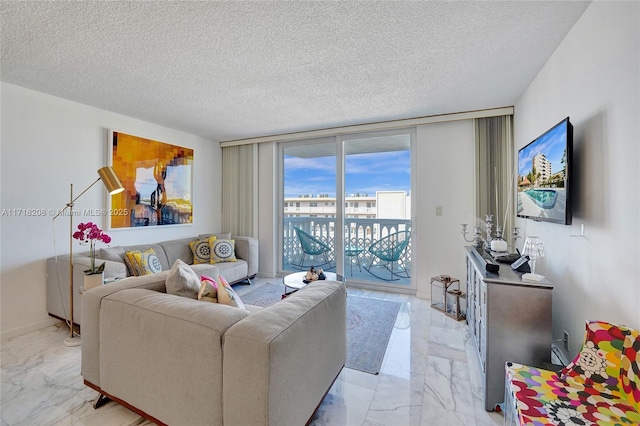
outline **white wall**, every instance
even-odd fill
[[[474,169],[474,127],[473,120],[460,121],[422,125],[417,127],[416,201],[416,219],[414,220],[415,268],[414,272],[417,280],[417,296],[430,299],[430,278],[437,275],[445,274],[460,279],[463,288],[466,277],[465,255],[464,246],[470,243],[465,243],[460,232],[462,223],[469,223],[472,230],[475,222],[474,209],[475,174]],[[442,216],[436,216],[436,207],[442,207]]]
[[[5,83],[1,84],[1,180],[0,209],[62,209],[69,200],[69,183],[74,183],[74,193],[78,194],[98,177],[95,170],[107,164],[107,129],[112,129],[195,149],[194,176],[194,225],[144,229],[109,231],[113,246],[145,242],[153,242],[220,230],[221,218],[221,199],[220,178],[221,150],[218,143],[199,137]],[[69,220],[63,216],[55,221],[55,253],[54,248],[54,224],[50,215],[33,217],[9,216],[6,211],[0,219],[1,319],[2,339],[32,330],[51,323],[46,310],[45,259],[56,254],[68,254]],[[74,210],[105,208],[105,190],[99,182],[76,202]],[[98,223],[105,230],[104,218],[83,216],[75,219],[74,224],[90,220]],[[73,251],[86,251],[86,247],[76,246]]]
[[[637,271],[640,261],[640,182],[638,173],[640,137],[639,81],[640,77],[640,4],[636,2],[593,2],[585,12],[515,106],[514,131],[516,151],[566,116],[570,116],[574,129],[574,172],[572,176],[575,190],[573,225],[567,226],[518,219],[525,235],[539,235],[545,243],[546,257],[537,262],[536,271],[545,275],[555,284],[553,295],[553,338],[560,339],[564,329],[570,333],[570,351],[572,355],[578,351],[584,332],[584,320],[599,319],[623,324],[640,329],[640,276]],[[580,234],[581,223],[585,225],[585,238],[575,238],[571,234]]]

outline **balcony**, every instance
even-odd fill
[[[378,262],[368,250],[372,243],[382,238],[399,231],[411,231],[411,221],[402,219],[385,219],[345,218],[344,247],[353,249],[344,258],[344,275],[349,281],[380,284],[396,287],[410,287],[410,278],[393,276],[393,281],[390,271],[380,266],[376,266]],[[302,254],[301,246],[294,230],[295,227],[300,228],[325,243],[333,249],[329,256],[335,263],[335,217],[319,217],[303,216],[301,217],[286,217],[284,221],[283,250],[283,270],[288,271],[300,270],[294,265],[300,261]],[[411,240],[398,262],[394,263],[394,272],[402,272],[407,271],[410,277],[411,265]],[[370,265],[373,259],[373,271],[378,277],[368,272],[365,267]],[[304,265],[312,265],[314,260],[307,257]],[[318,258],[318,264],[323,262]],[[335,272],[335,267],[330,270]]]

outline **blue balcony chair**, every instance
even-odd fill
[[[401,278],[410,278],[409,272],[398,264],[410,241],[411,231],[400,231],[373,242],[367,250],[372,256],[368,266],[363,268],[377,278],[386,281],[395,281]],[[386,271],[384,277],[372,271],[373,268],[383,268],[391,274],[387,277]]]
[[[302,252],[299,264],[291,264],[295,267],[302,270],[307,269],[311,266],[318,268],[322,267],[327,270],[331,269],[335,267],[335,263],[333,263],[329,255],[332,251],[331,247],[322,241],[297,227],[293,227],[301,244]],[[315,263],[304,266],[304,263],[306,256],[314,257],[318,256],[322,256],[323,263]],[[324,268],[327,264],[328,266]]]

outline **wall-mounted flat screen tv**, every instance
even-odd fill
[[[517,181],[517,216],[534,220],[565,224],[571,224],[571,185],[570,181],[572,160],[573,127],[568,117],[519,150],[517,168],[518,172]]]

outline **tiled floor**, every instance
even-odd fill
[[[490,425],[503,424],[502,415],[484,412],[478,360],[465,323],[457,322],[430,308],[429,302],[414,297],[349,288],[349,294],[389,299],[403,302],[385,356],[381,373],[373,375],[345,368],[322,404],[312,424],[316,426],[342,426],[361,425],[365,426],[456,425]],[[84,386],[80,373],[80,348],[63,346],[68,329],[61,327],[50,327],[1,342],[1,426],[14,425],[150,425],[148,421],[116,403],[110,402],[98,410],[91,408],[96,392]],[[268,281],[278,281],[259,279],[251,287],[235,286],[240,295]]]

